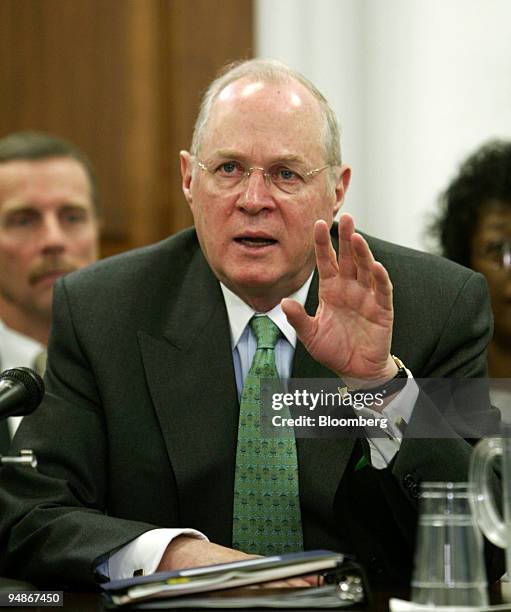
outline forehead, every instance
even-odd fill
[[[495,233],[497,232],[509,235],[511,234],[511,202],[502,202],[494,200],[486,202],[480,214],[478,226],[479,232],[484,233]]]
[[[205,130],[200,153],[210,154],[219,149],[234,149],[251,156],[253,161],[266,156],[293,155],[298,154],[309,160],[323,159],[322,136],[323,117],[318,101],[302,84],[290,78],[279,82],[269,82],[244,78],[230,84],[221,91],[213,104]]]
[[[82,203],[91,205],[91,188],[87,173],[82,165],[77,160],[66,157],[60,157],[37,160],[14,160],[6,162],[0,162],[0,206],[14,206],[22,204],[34,205],[61,200],[65,201],[71,198]]]

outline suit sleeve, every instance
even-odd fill
[[[453,481],[465,481],[468,476],[468,465],[474,440],[464,439],[462,426],[457,436],[456,421],[450,417],[465,414],[467,424],[473,418],[474,423],[479,423],[479,417],[483,416],[484,425],[495,430],[499,423],[499,411],[490,406],[486,382],[486,348],[492,333],[492,319],[485,279],[480,274],[470,274],[458,292],[444,320],[436,346],[425,369],[428,379],[418,379],[419,385],[426,391],[420,394],[412,416],[411,427],[408,428],[394,465],[394,472],[401,481],[409,497],[417,499],[418,483],[428,480]],[[472,390],[477,399],[468,397],[467,391]],[[450,412],[445,416],[445,408],[448,403]],[[439,417],[430,418],[430,411]],[[425,432],[432,432],[430,437],[424,436]],[[419,429],[423,423],[425,428],[424,432]]]
[[[403,501],[397,504],[394,488],[392,494],[385,488],[400,523],[414,526],[415,522],[405,518],[407,508],[416,510],[421,483],[429,481],[467,481],[469,464],[473,445],[478,440],[463,435],[463,429],[473,427],[473,431],[498,431],[500,419],[499,411],[490,405],[485,378],[487,373],[486,348],[492,334],[492,318],[486,282],[480,274],[471,274],[461,287],[446,317],[435,349],[425,369],[429,378],[438,380],[423,381],[426,392],[420,394],[412,416],[410,434],[405,436],[391,468],[392,473],[404,495]],[[489,578],[495,579],[501,576],[504,570],[503,551],[487,546],[487,566]],[[447,394],[452,412],[450,417],[445,417],[443,400]],[[420,423],[426,423],[432,437],[425,437]],[[494,488],[498,498],[500,486],[495,476]],[[438,382],[437,393],[429,393],[428,381],[434,389]],[[457,432],[455,414],[460,417],[457,423],[463,425]],[[414,428],[414,417],[419,423]]]
[[[76,335],[64,285],[60,284],[55,292],[54,311],[54,328],[50,339],[48,368],[45,378],[46,394],[41,407],[23,421],[14,440],[13,453],[25,448],[33,449],[39,462],[38,469],[4,467],[1,471],[0,494],[0,531],[2,558],[2,574],[28,580],[36,584],[89,588],[95,585],[94,570],[98,562],[108,554],[156,525],[106,516],[108,484],[107,442],[101,404],[90,366]],[[62,584],[61,576],[66,576],[66,585]]]
[[[486,350],[493,333],[493,320],[486,281],[481,274],[471,273],[461,286],[451,305],[445,320],[434,351],[426,368],[426,377],[485,377],[487,373],[487,359]]]

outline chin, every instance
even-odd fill
[[[42,315],[51,317],[52,309],[52,302],[53,290],[46,296],[40,296],[40,298],[34,302],[34,309]]]
[[[222,277],[226,279],[228,283],[238,286],[248,287],[252,286],[256,287],[259,286],[263,287],[267,286],[271,286],[279,280],[280,276],[274,266],[270,264],[254,263],[245,264],[243,265],[233,266],[225,268],[222,272]]]
[[[236,284],[247,287],[259,287],[263,288],[268,287],[272,287],[282,281],[282,276],[276,273],[276,271],[269,266],[265,266],[264,269],[260,269],[246,270],[242,273],[231,275]]]

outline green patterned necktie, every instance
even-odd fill
[[[257,339],[257,348],[249,371],[245,380],[241,396],[235,474],[233,525],[233,547],[246,552],[265,555],[279,554],[303,550],[303,540],[299,496],[298,466],[294,434],[289,437],[262,437],[261,428],[260,379],[279,378],[275,363],[275,345],[282,332],[267,316],[252,317],[249,324]]]

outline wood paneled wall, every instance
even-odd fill
[[[0,136],[23,129],[42,129],[70,139],[88,154],[97,169],[103,214],[102,253],[106,255],[155,241],[191,224],[191,217],[181,191],[178,156],[179,149],[188,148],[201,93],[222,65],[229,61],[252,56],[252,0],[0,0]]]

